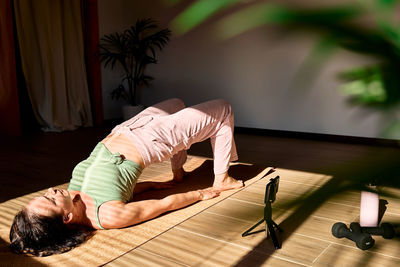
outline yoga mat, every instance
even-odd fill
[[[97,266],[105,264],[145,243],[155,237],[189,219],[193,216],[236,193],[239,189],[222,192],[220,196],[210,200],[198,202],[185,208],[167,213],[149,221],[123,229],[102,230],[96,231],[93,237],[78,247],[66,253],[43,257],[36,257],[11,253],[8,248],[9,242],[9,230],[15,215],[21,209],[34,197],[43,195],[48,188],[10,200],[0,204],[0,266]],[[148,191],[137,195],[133,200],[161,198],[173,193],[184,192],[191,190],[195,190],[212,186],[213,179],[212,166],[212,160],[206,158],[188,155],[188,160],[184,167],[189,173],[182,183],[171,189],[166,190]],[[231,176],[244,180],[246,185],[251,185],[273,169],[271,168],[242,163],[233,163],[229,171]],[[145,169],[138,181],[167,181],[172,179],[172,174],[169,161],[152,165]],[[64,184],[53,187],[66,189],[69,184]]]

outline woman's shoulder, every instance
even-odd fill
[[[115,218],[119,218],[119,216],[123,210],[126,203],[123,202],[118,200],[110,200],[100,205],[99,209],[98,210],[98,214],[99,220],[102,226],[106,229],[116,228],[113,226],[115,223]]]
[[[90,221],[91,227],[98,230],[101,229],[98,225],[97,223],[96,216],[96,204],[94,199],[89,195],[83,192],[74,190],[70,190],[71,195],[78,196],[79,196],[80,201],[77,201],[77,203],[78,209],[82,209],[83,212],[85,217]]]
[[[106,226],[110,224],[106,222],[112,221],[112,220],[118,213],[122,211],[125,204],[123,201],[117,200],[110,200],[100,204],[101,205],[97,206],[96,202],[90,195],[80,191],[69,191],[73,194],[78,194],[82,200],[83,208],[85,211],[86,216],[91,222],[93,228],[97,229],[101,229],[97,222],[96,213],[97,208],[97,215],[102,227],[107,228],[111,228]]]

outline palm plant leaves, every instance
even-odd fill
[[[101,37],[100,53],[99,53],[101,62],[104,62],[105,68],[110,64],[111,69],[113,69],[116,63],[121,64],[124,68],[126,67],[127,45],[128,40],[127,40],[126,36],[121,34],[117,32],[117,33],[106,35],[102,38]]]
[[[109,67],[113,70],[118,64],[122,67],[124,74],[120,84],[111,94],[113,98],[122,98],[129,101],[132,105],[136,105],[136,91],[141,85],[149,86],[150,82],[153,78],[144,74],[147,64],[157,64],[156,51],[157,49],[161,51],[168,43],[171,32],[168,28],[159,30],[155,21],[148,18],[146,19],[138,19],[135,24],[121,33],[117,32],[112,34],[105,35],[101,40],[99,48],[100,61],[104,63],[104,67]],[[128,89],[125,89],[124,83],[127,84]],[[127,90],[123,94],[122,90]]]

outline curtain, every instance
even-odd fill
[[[55,131],[72,130],[82,126],[93,126],[92,116],[85,69],[80,0],[14,0],[14,10],[23,71],[28,92],[36,118],[45,131]]]
[[[101,74],[101,68],[100,59],[97,52],[99,44],[99,31],[98,8],[98,0],[81,0],[81,4],[83,13],[83,27],[85,50],[87,75],[89,91],[89,95],[91,96],[94,125],[98,126],[103,124],[103,104],[102,97]]]

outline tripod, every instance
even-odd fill
[[[266,226],[265,230],[267,235],[270,234],[274,245],[275,249],[280,249],[281,245],[278,240],[275,231],[275,227],[280,232],[284,231],[272,220],[272,204],[275,200],[278,189],[279,183],[279,176],[276,177],[269,180],[271,181],[267,184],[266,189],[265,197],[264,218],[258,222],[250,228],[243,233],[242,236],[243,237],[256,233],[257,232],[250,232],[258,226],[265,221],[266,222]]]

